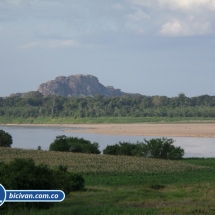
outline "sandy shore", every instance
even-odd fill
[[[143,123],[137,123],[135,124],[57,124],[53,125],[51,124],[23,125],[16,125],[19,126],[48,126],[67,127],[65,130],[67,132],[74,132],[89,133],[102,134],[113,135],[146,136],[155,136],[178,137],[210,137],[215,138],[215,124],[165,124]],[[70,127],[74,129],[70,130],[67,128]]]
[[[180,137],[211,137],[215,138],[215,124],[147,124],[143,123],[145,124],[104,124],[78,125],[74,125],[74,127],[79,128],[86,128],[83,130],[65,130],[68,132],[83,132],[101,134],[120,135],[124,135],[147,136],[157,136]]]

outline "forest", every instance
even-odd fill
[[[101,95],[98,95],[94,97],[64,97],[53,95],[54,96],[45,97],[37,91],[33,91],[24,94],[22,97],[16,96],[4,97],[0,97],[0,116],[7,117],[38,118],[36,117],[72,117],[76,118],[99,117],[173,117],[215,117],[215,96],[204,95],[193,97],[187,97],[184,93],[180,93],[177,97],[157,96],[151,96],[139,95],[133,96],[125,95],[121,97],[105,97]]]

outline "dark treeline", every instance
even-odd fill
[[[24,118],[44,116],[61,117],[72,117],[76,118],[91,117],[99,117],[103,116],[108,117],[122,117],[126,116],[139,117],[215,117],[215,96],[204,95],[190,98],[186,96],[182,93],[175,97],[170,98],[165,96],[150,96],[138,95],[131,97],[127,95],[120,97],[112,97],[108,98],[101,95],[98,95],[94,97],[67,97],[69,98],[58,96],[43,97],[39,92],[28,92],[23,97],[13,96],[0,98],[0,116],[13,117],[22,117]]]

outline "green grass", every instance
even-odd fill
[[[127,215],[158,214],[215,214],[215,158],[201,159],[194,158],[190,159],[184,159],[180,161],[165,161],[157,159],[148,159],[125,156],[92,155],[42,151],[0,148],[0,160],[10,161],[15,157],[32,157],[36,163],[44,163],[53,168],[59,163],[69,165],[70,171],[82,172],[85,179],[85,191],[73,192],[66,196],[65,200],[60,203],[56,203],[54,207],[47,210],[33,210],[29,211],[24,209],[14,211],[0,212],[1,214],[12,215],[74,215],[116,215],[120,214]],[[88,171],[82,171],[85,167]]]
[[[215,182],[215,169],[208,168],[206,169],[188,171],[176,172],[153,173],[149,173],[123,174],[99,174],[95,175],[95,174],[84,175],[84,177],[86,181],[86,185],[89,186],[134,186],[139,185],[143,186],[145,185],[149,185],[149,186],[158,184],[167,185],[175,185],[179,186],[190,185],[200,183],[206,183]]]
[[[214,200],[215,182],[212,183],[196,184],[179,187],[181,186],[168,185],[161,189],[156,190],[147,185],[127,186],[111,186],[107,187],[93,186],[88,186],[85,191],[70,193],[62,203],[56,203],[54,207],[47,210],[31,211],[22,210],[13,212],[11,211],[5,214],[10,215],[14,214],[19,215],[25,214],[34,215],[62,215],[60,214],[69,215],[106,215],[129,214],[133,215],[152,214],[215,214],[215,209]]]
[[[16,124],[68,124],[86,124],[97,123],[95,124],[104,123],[145,123],[149,122],[156,123],[175,123],[173,122],[180,123],[215,123],[215,118],[190,117],[175,117],[169,118],[171,117],[105,117],[83,118],[61,117],[49,117],[27,118],[23,118],[19,117],[17,118],[0,116],[0,123],[3,124],[9,124],[7,123]]]
[[[200,166],[204,166],[211,167],[215,168],[215,158],[184,158],[183,161],[188,163],[193,164]]]

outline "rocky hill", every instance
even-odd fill
[[[73,96],[77,97],[82,96],[94,96],[99,94],[103,95],[107,97],[114,95],[117,96],[121,96],[128,93],[123,92],[119,89],[114,89],[114,87],[110,86],[105,87],[105,86],[100,83],[97,77],[90,75],[85,75],[79,74],[77,75],[72,75],[67,77],[63,76],[60,76],[56,78],[55,79],[42,84],[39,86],[38,91],[44,95],[45,96],[53,95],[66,96],[64,97]]]

